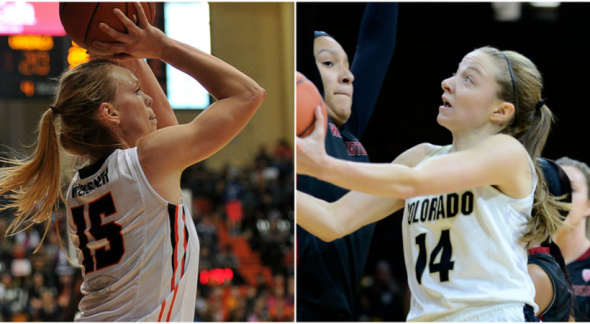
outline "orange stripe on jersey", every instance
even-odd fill
[[[166,322],[167,320],[169,323],[172,310],[174,304],[178,289],[178,286],[176,286],[176,288],[174,290],[174,294],[171,305],[170,306],[167,318]]]
[[[184,207],[182,211],[182,216],[184,231],[184,251],[182,259],[181,277],[184,275],[185,263],[187,249],[188,241],[188,230],[186,227],[186,218],[184,210]]]
[[[161,305],[161,310],[159,314],[158,321],[159,322],[160,322],[165,308],[166,302],[166,300],[164,300]]]
[[[176,206],[175,213],[174,235],[175,245],[174,243],[173,260],[173,273],[171,285],[171,290],[174,290],[176,284],[175,283],[176,276],[178,265],[178,251],[179,247],[178,245],[179,241],[178,228],[178,214],[179,210],[178,206]]]

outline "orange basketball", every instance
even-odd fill
[[[61,2],[59,5],[60,20],[68,36],[77,44],[81,47],[101,55],[101,51],[91,45],[93,41],[115,42],[115,40],[98,28],[98,23],[103,22],[121,32],[125,32],[126,30],[123,24],[113,13],[113,8],[118,8],[128,17],[137,24],[139,23],[139,18],[134,4],[129,2]],[[156,9],[154,2],[140,2],[143,9],[150,24],[154,24]]]
[[[296,86],[297,110],[296,134],[300,137],[306,137],[313,131],[315,119],[314,111],[318,105],[322,107],[322,113],[324,117],[324,131],[327,131],[327,113],[323,99],[316,86],[301,73],[297,72]]]

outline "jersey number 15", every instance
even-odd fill
[[[76,234],[79,239],[79,248],[83,256],[82,265],[84,266],[86,274],[119,263],[124,253],[124,244],[121,225],[115,222],[102,223],[102,219],[107,217],[116,213],[116,209],[111,192],[110,192],[86,205],[82,205],[71,208],[72,217],[76,227]],[[89,241],[92,237],[96,241],[107,239],[109,247],[102,247],[92,250],[88,247]],[[86,208],[90,222],[89,227],[84,216],[85,210]]]

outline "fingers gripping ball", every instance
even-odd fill
[[[98,28],[99,22],[104,22],[113,28],[121,32],[127,31],[123,24],[113,13],[113,9],[118,8],[131,20],[139,25],[139,17],[134,4],[130,2],[61,2],[59,6],[60,20],[68,36],[77,44],[81,47],[96,53],[102,52],[91,45],[93,41],[115,42],[115,40]],[[156,10],[154,2],[140,2],[141,5],[150,24],[154,22]]]
[[[324,131],[327,131],[327,114],[324,102],[322,97],[315,85],[302,74],[297,72],[296,88],[297,94],[297,115],[296,134],[300,137],[306,137],[313,131],[315,119],[314,112],[317,106],[320,105],[324,119]]]

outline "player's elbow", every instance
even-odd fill
[[[403,184],[405,185],[400,185],[395,187],[394,192],[393,196],[394,198],[407,199],[419,196],[421,191],[419,186],[414,184]]]
[[[391,184],[390,192],[392,193],[389,195],[395,198],[406,199],[412,198],[420,195],[424,191],[425,183],[424,179],[420,175],[419,173],[412,170],[401,181]]]
[[[346,228],[348,224],[346,222],[342,222],[341,218],[337,216],[331,207],[328,211],[328,217],[324,218],[325,220],[321,226],[321,230],[318,231],[317,236],[322,240],[326,242],[331,242],[345,236],[349,233]]]
[[[253,84],[246,86],[242,94],[242,101],[249,107],[253,109],[257,109],[265,100],[267,95],[266,90],[254,82]]]
[[[322,241],[329,243],[344,236],[344,234],[334,228],[330,228],[327,230],[321,232],[318,236]]]

